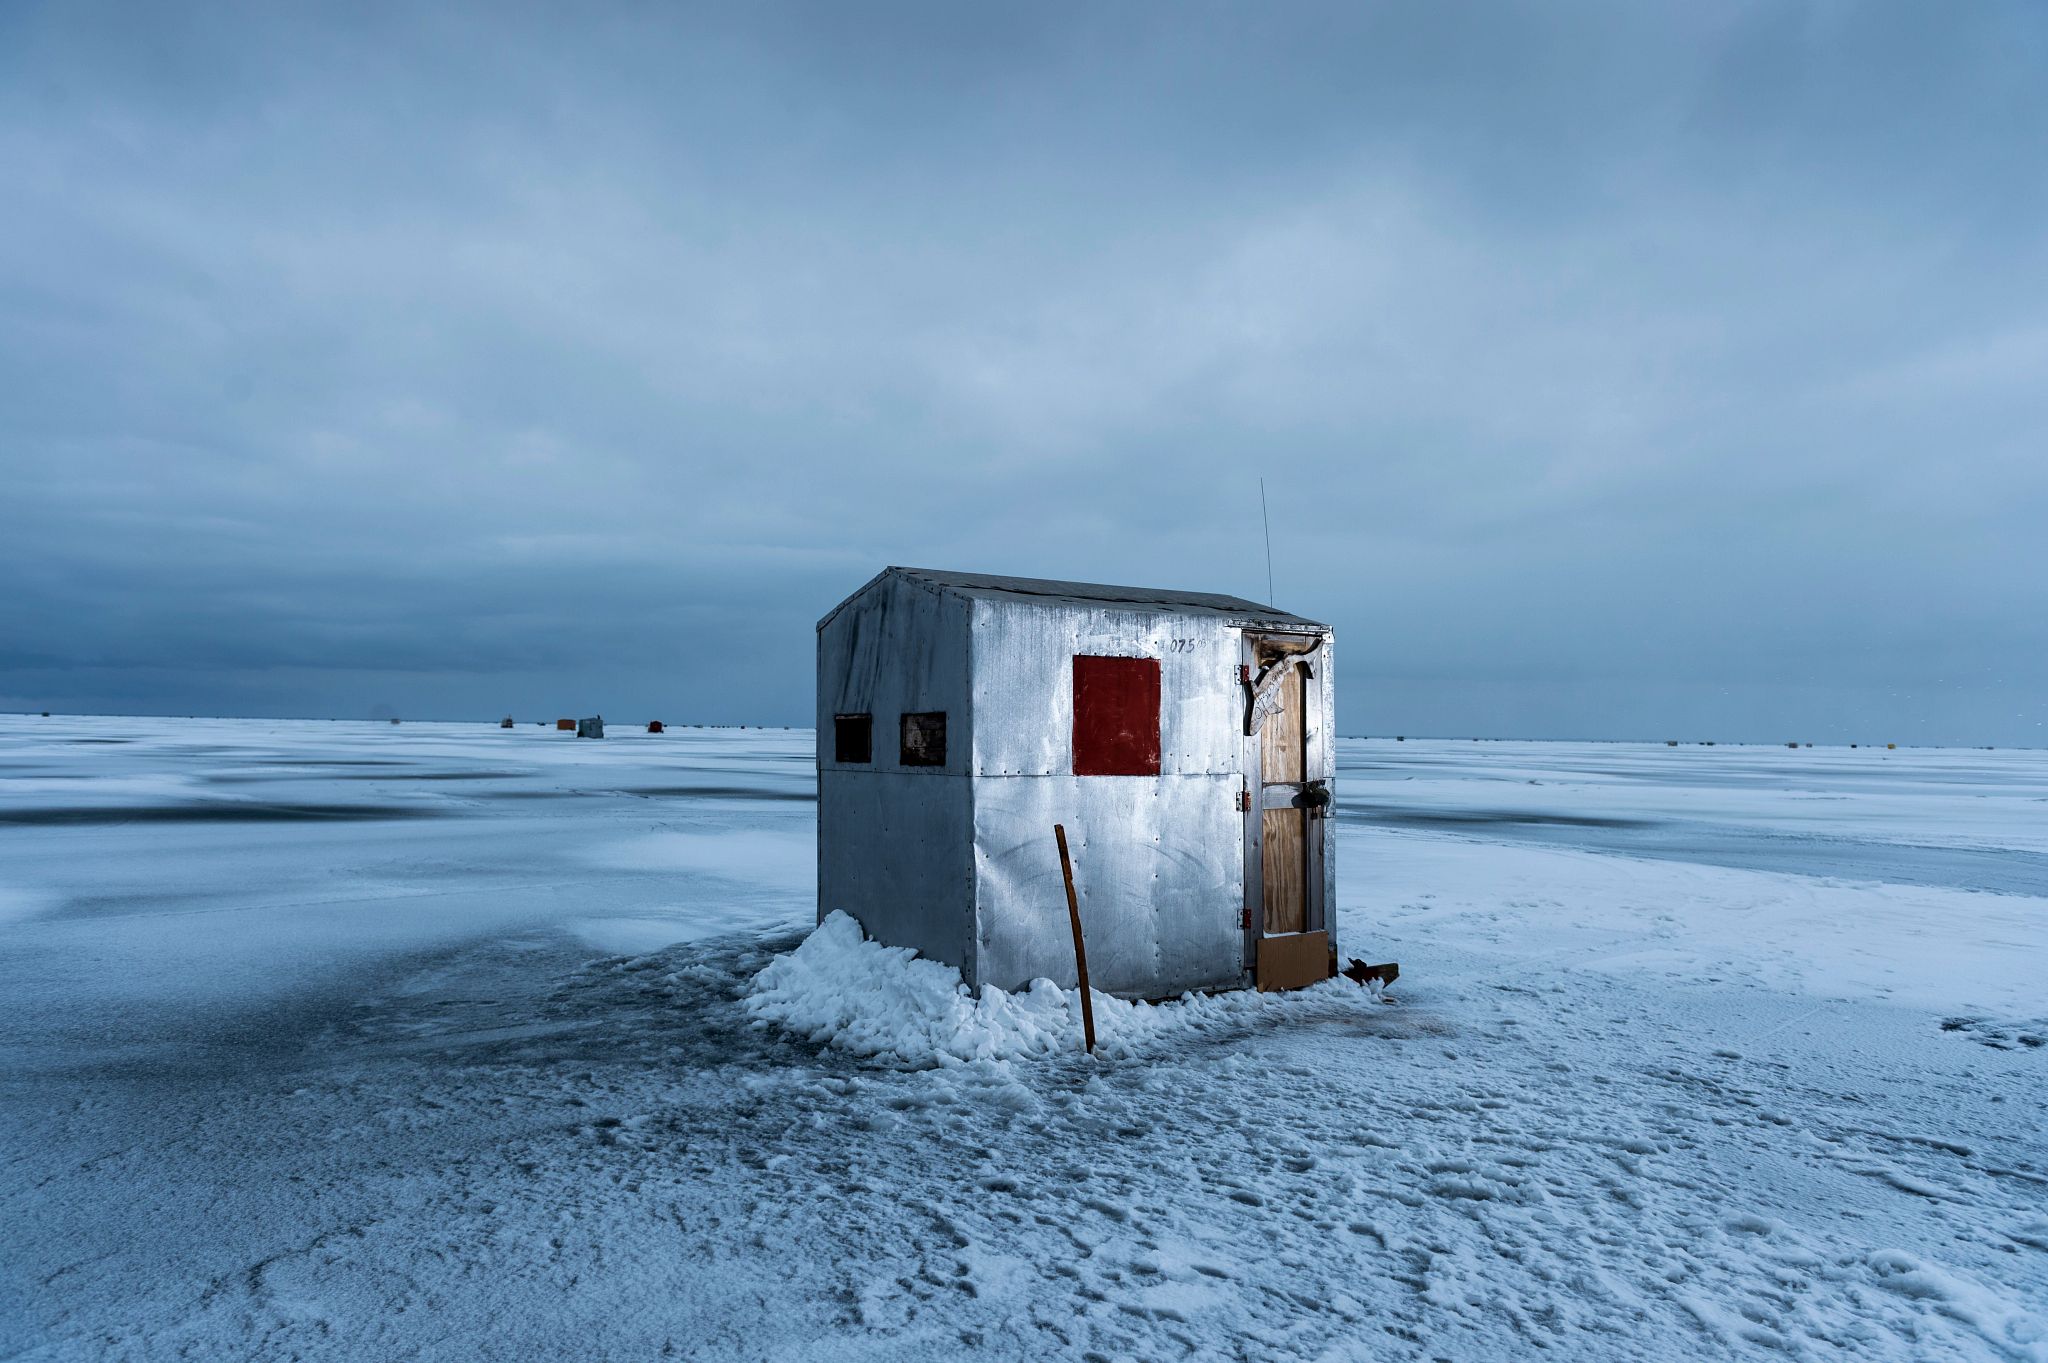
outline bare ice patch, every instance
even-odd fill
[[[692,941],[727,929],[723,924],[708,926],[680,918],[644,917],[596,917],[573,920],[565,925],[576,938],[595,948],[615,955],[638,956],[683,942]]]
[[[695,874],[734,880],[756,887],[797,894],[813,894],[815,885],[813,834],[808,827],[790,830],[707,828],[702,831],[649,833],[592,848],[585,860],[609,870]]]
[[[0,885],[0,924],[31,917],[52,906],[57,898],[44,892]]]

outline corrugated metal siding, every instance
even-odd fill
[[[1157,658],[1161,663],[1161,775],[1238,773],[1242,768],[1241,695],[1237,681],[1239,631],[1223,620],[1200,616],[1165,616],[1097,606],[1055,608],[998,598],[974,602],[972,620],[972,700],[981,721],[976,727],[972,770],[979,776],[1072,774],[1072,658],[1076,653]]]
[[[974,900],[974,835],[968,777],[846,770],[822,774],[819,798],[819,918],[838,908],[856,918],[869,936],[959,968],[967,981],[976,978]]]
[[[1242,817],[1234,808],[1235,777],[1207,775],[1171,778],[1046,776],[977,779],[974,828],[979,913],[977,982],[1014,990],[1041,976],[1069,988],[1077,978],[1053,823],[1063,823],[1069,834],[1093,987],[1126,997],[1156,998],[1196,989],[1234,987],[1242,982]]]
[[[838,908],[854,916],[871,936],[959,967],[970,980],[974,972],[972,802],[968,772],[974,728],[969,710],[967,602],[883,575],[854,596],[819,629],[817,703],[819,791],[818,852],[818,918]],[[899,762],[899,716],[929,710],[948,714],[948,752],[945,766],[905,769]],[[832,716],[858,712],[874,716],[873,760],[867,764],[839,764],[832,751]]]
[[[877,579],[828,619],[819,630],[817,692],[818,757],[821,774],[837,768],[829,742],[834,714],[864,712],[874,715],[874,760],[858,770],[899,771],[899,721],[901,714],[940,711],[948,714],[948,753],[944,767],[916,768],[917,775],[965,774],[970,770],[973,724],[969,703],[969,602],[885,576]]]
[[[1063,822],[1073,845],[1093,985],[1130,998],[1238,985],[1242,978],[1243,817],[1236,808],[1242,761],[1238,631],[1225,620],[1206,615],[1167,615],[1102,605],[1061,605],[991,597],[975,601],[972,637],[972,694],[977,715],[974,765],[979,981],[1013,989],[1043,975],[1070,987],[1076,975],[1052,826]],[[1160,776],[1074,776],[1072,658],[1077,654],[1155,658],[1161,663]]]

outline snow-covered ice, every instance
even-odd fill
[[[1340,755],[1340,928],[1345,952],[1403,963],[1388,1003],[1340,981],[1287,997],[1235,995],[1149,1007],[1099,999],[1100,1054],[1079,1055],[1072,996],[1049,987],[975,1000],[943,968],[812,923],[810,734],[685,730],[584,742],[536,727],[7,718],[0,736],[0,1358],[1576,1358],[1729,1357],[2048,1360],[2048,899],[2048,753],[1590,744],[1347,742]]]

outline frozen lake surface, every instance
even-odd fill
[[[937,1067],[858,1054],[851,1027],[797,1028],[753,978],[800,943],[813,921],[811,735],[779,731],[625,732],[594,744],[533,726],[0,718],[0,1358],[656,1359],[1796,1357],[2048,1360],[2048,753],[1360,740],[1340,748],[1340,939],[1345,952],[1403,964],[1391,1004],[1340,981],[1284,998],[1241,996],[1115,1014],[1116,1042],[1094,1061],[1059,1047],[1060,1000],[1033,1003],[1051,1049]],[[809,947],[811,988],[844,963]]]

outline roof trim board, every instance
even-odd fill
[[[821,629],[849,602],[857,598],[886,578],[894,577],[946,593],[981,599],[1023,600],[1048,605],[1127,607],[1166,613],[1222,616],[1247,623],[1322,631],[1329,629],[1326,624],[1241,598],[1226,595],[892,566],[877,575],[819,621]]]

